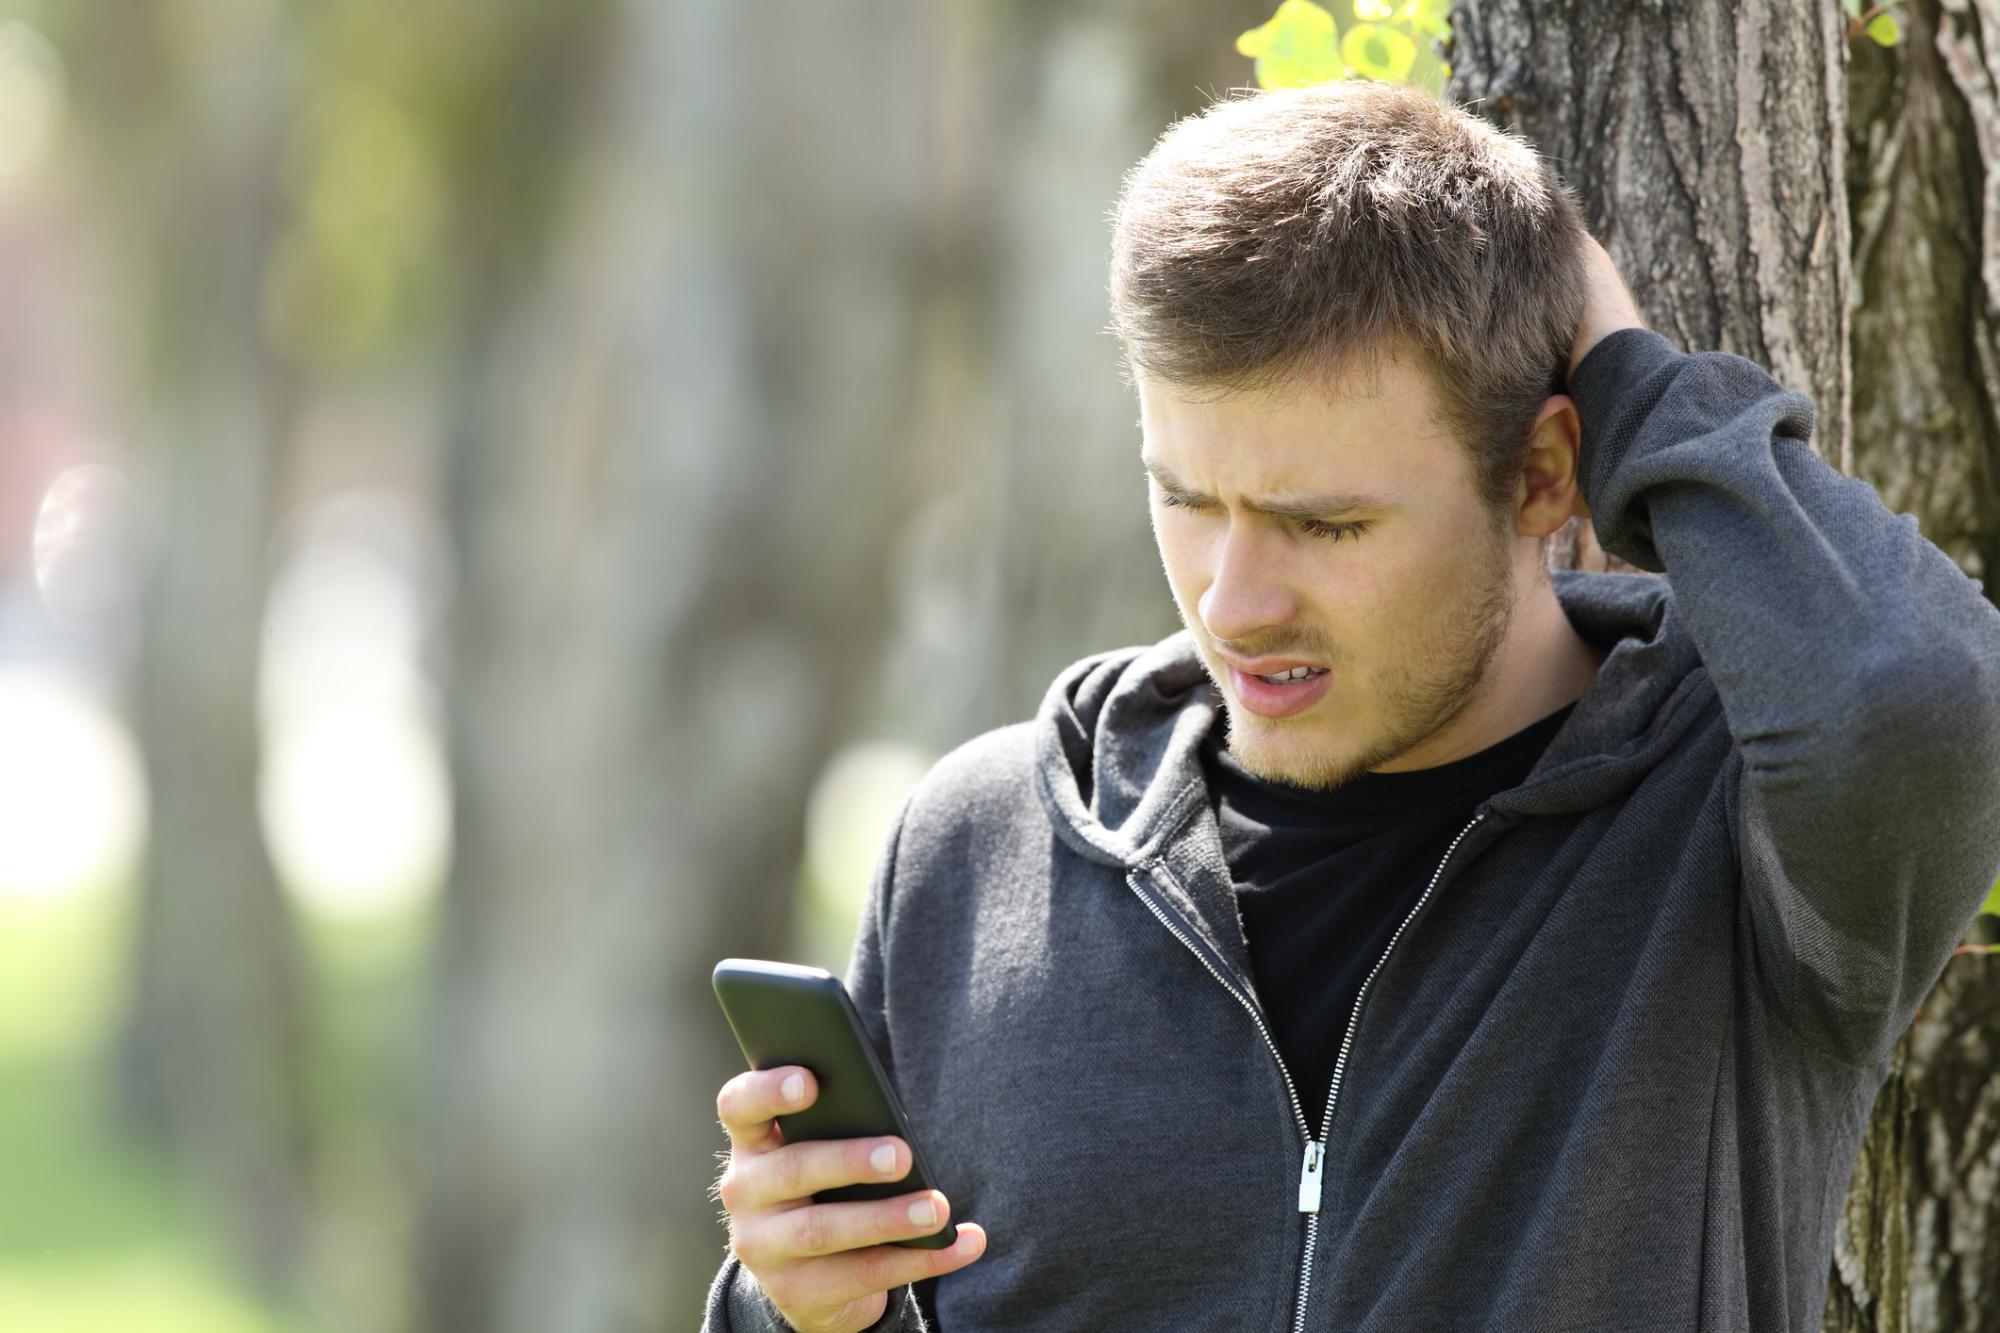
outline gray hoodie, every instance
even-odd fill
[[[881,1046],[956,1220],[983,1224],[989,1250],[963,1271],[894,1291],[878,1331],[1424,1330],[1816,1331],[1825,1302],[1834,1230],[1866,1121],[1893,1048],[2000,872],[2000,615],[1970,578],[1861,481],[1845,478],[1810,452],[1811,400],[1729,353],[1683,354],[1656,331],[1622,330],[1592,349],[1569,384],[1584,426],[1580,482],[1602,546],[1657,576],[1561,571],[1553,586],[1572,624],[1610,655],[1526,781],[1485,801],[1449,844],[1363,986],[1345,1029],[1325,1123],[1309,1126],[1264,1019],[1196,749],[1221,707],[1187,634],[1086,657],[1059,674],[1035,718],[978,736],[940,760],[905,803],[871,889],[846,980]],[[786,1328],[741,1265],[726,1256],[705,1311],[707,1333]]]

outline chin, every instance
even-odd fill
[[[1307,729],[1292,724],[1302,719],[1270,719],[1232,706],[1227,740],[1231,753],[1244,768],[1262,779],[1323,790],[1344,782],[1355,772],[1352,753],[1337,751],[1324,737],[1314,737]]]

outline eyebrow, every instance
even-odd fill
[[[1357,492],[1333,492],[1309,496],[1243,501],[1244,507],[1254,512],[1293,520],[1330,517],[1371,510],[1397,509],[1399,502],[1396,496]],[[1153,461],[1142,458],[1142,464],[1147,475],[1165,492],[1183,501],[1201,504],[1221,504],[1220,500],[1187,486],[1166,467]]]

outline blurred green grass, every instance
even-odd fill
[[[119,1136],[108,1115],[102,1090],[130,887],[104,883],[56,898],[0,900],[0,1329],[13,1333],[288,1333],[296,1327],[257,1307],[232,1281],[207,1238],[209,1230],[165,1163]]]
[[[0,898],[0,1331],[22,1333],[303,1333],[406,1327],[403,1280],[410,1221],[410,1165],[396,1149],[409,1118],[421,955],[428,921],[421,907],[385,920],[301,923],[309,970],[314,1056],[309,1072],[314,1119],[314,1245],[302,1312],[287,1314],[259,1303],[227,1266],[216,1225],[162,1157],[121,1134],[109,1107],[110,1058],[121,999],[133,889],[123,883],[98,885],[53,899]]]

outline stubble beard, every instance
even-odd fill
[[[1385,665],[1393,679],[1378,695],[1383,731],[1363,751],[1344,753],[1310,749],[1311,735],[1293,719],[1272,719],[1248,714],[1253,743],[1239,747],[1239,706],[1217,681],[1224,703],[1225,740],[1239,764],[1257,777],[1315,791],[1333,791],[1361,774],[1397,760],[1447,727],[1477,699],[1493,660],[1506,637],[1517,597],[1507,549],[1504,543],[1478,563],[1491,573],[1465,601],[1434,622],[1405,661]]]

